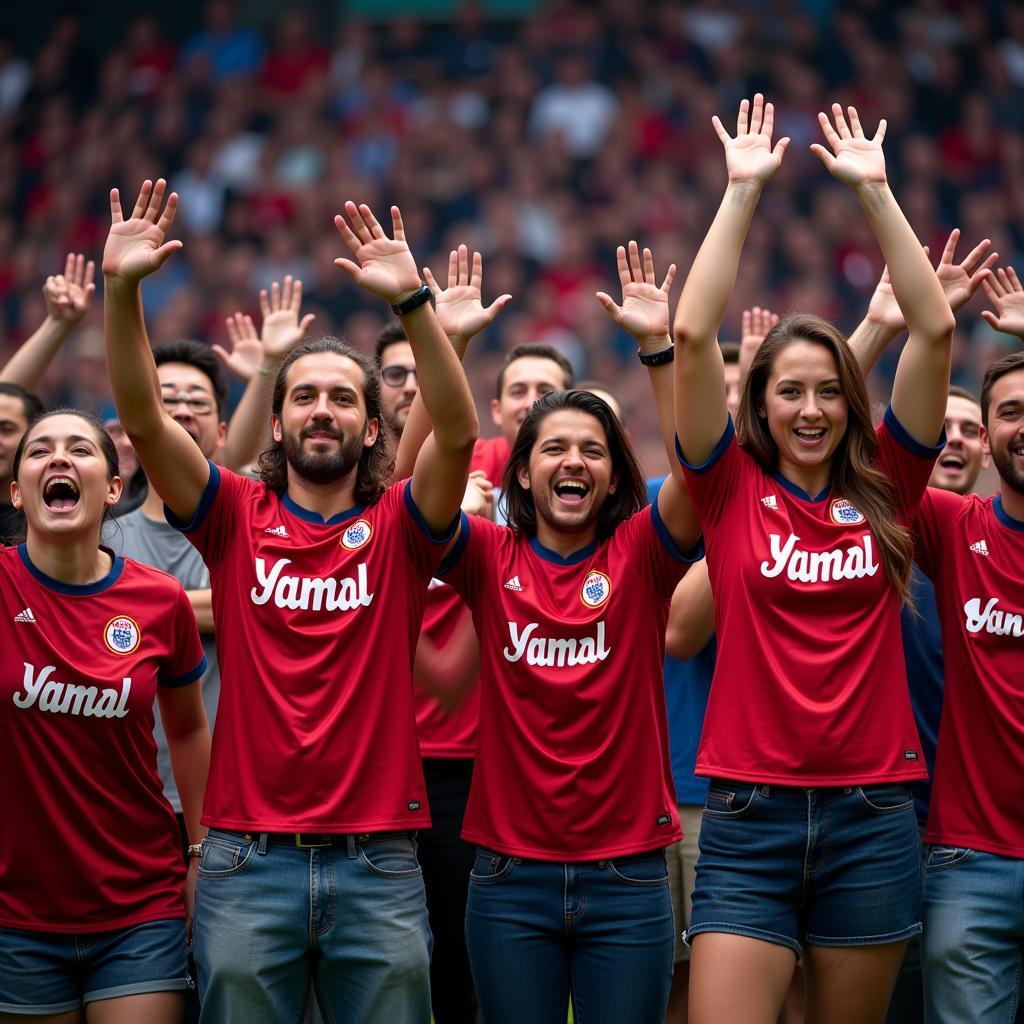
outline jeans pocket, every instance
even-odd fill
[[[875,815],[882,815],[893,814],[913,810],[914,804],[912,795],[909,787],[903,784],[895,784],[890,783],[855,787],[855,791],[858,802],[862,808]]]
[[[418,862],[415,840],[407,836],[392,836],[385,839],[365,841],[359,844],[358,856],[361,863],[376,877],[398,880],[414,878],[422,875],[422,869]]]
[[[925,860],[925,868],[926,872],[934,873],[958,866],[969,860],[975,853],[974,849],[945,845],[930,845],[927,849]]]
[[[494,884],[503,880],[510,875],[516,858],[483,848],[478,848],[474,864],[470,874],[470,882],[477,884]]]
[[[629,886],[654,888],[668,884],[668,873],[663,849],[652,852],[612,859],[607,862],[610,874],[619,881]]]
[[[215,833],[211,832],[203,840],[198,874],[207,878],[223,878],[240,874],[250,865],[258,846],[256,839],[248,840],[225,833]]]
[[[756,809],[761,797],[759,784],[715,779],[710,782],[703,815],[721,819],[737,819],[747,817]]]

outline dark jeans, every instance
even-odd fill
[[[190,943],[188,943],[187,965],[189,986],[186,992],[185,1006],[181,1024],[198,1024],[200,1017],[200,1009],[197,980],[197,970]],[[187,850],[190,843],[183,813],[177,812],[176,815],[178,822],[182,846],[182,853],[187,870],[189,864]]]
[[[474,862],[475,847],[459,838],[473,771],[473,759],[424,758],[423,765],[433,828],[419,833],[419,860],[423,871],[430,925],[434,941],[430,973],[432,1011],[437,1024],[472,1024],[476,1020],[477,1004],[465,943],[465,913],[469,875]]]

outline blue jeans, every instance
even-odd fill
[[[923,951],[926,1023],[937,1024],[971,1022],[975,1024],[1012,1024],[1019,1009],[1022,974],[1022,944],[1024,940],[1024,860],[960,847],[930,846],[926,858]]]
[[[375,1024],[428,1024],[430,1017],[429,974],[430,936],[421,870],[417,862],[415,840],[406,833],[340,838],[340,844],[309,849],[269,842],[266,836],[212,830],[204,841],[197,888],[193,940],[199,976],[201,1020],[218,1024],[289,1024],[301,1020],[310,983],[326,1024],[368,1022]]]
[[[480,848],[470,880],[466,920],[467,944],[480,1007],[486,1024],[564,1024],[571,992],[576,1024],[622,1024],[659,1024],[663,1019],[672,976],[674,928],[667,872],[663,850],[596,862],[553,863],[507,856]]]

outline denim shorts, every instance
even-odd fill
[[[922,855],[910,787],[900,783],[809,789],[712,779],[702,821],[688,941],[701,932],[735,933],[787,946],[799,956],[804,944],[823,946],[865,946],[900,942],[921,931]]]
[[[93,1001],[155,992],[185,991],[189,984],[186,961],[185,926],[184,919],[162,919],[107,932],[78,935],[23,931],[0,927],[0,1012],[31,1015],[49,1015],[73,1011]]]

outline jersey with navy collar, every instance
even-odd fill
[[[926,842],[965,847],[1024,859],[1024,778],[1020,769],[1024,762],[1024,523],[1006,514],[1000,496],[979,498],[929,488],[916,516],[917,559],[934,582],[941,622],[946,678]]]
[[[372,507],[355,507],[326,520],[258,482],[211,465],[209,482],[191,523],[181,523],[169,516],[199,550],[209,568],[222,683],[203,821],[212,827],[251,831],[344,833],[427,827],[429,819],[414,722],[411,669],[427,585],[450,537],[434,539],[413,501],[407,481],[390,487]]]
[[[0,777],[4,781],[0,853],[0,926],[33,931],[85,934],[124,928],[146,921],[185,917],[182,889],[184,878],[177,821],[163,793],[158,773],[153,710],[157,687],[185,686],[198,681],[206,666],[193,610],[178,581],[160,570],[114,555],[108,575],[89,585],[67,585],[46,575],[31,562],[25,545],[0,551],[0,646],[5,656],[0,671]]]
[[[832,786],[915,779],[927,775],[910,704],[901,645],[898,594],[886,576],[877,542],[863,514],[842,495],[829,490],[810,496],[779,475],[767,474],[737,442],[731,418],[719,444],[703,466],[691,466],[679,451],[689,490],[704,531],[715,610],[718,655],[697,764],[697,774],[801,786]],[[943,445],[928,449],[911,439],[889,409],[877,432],[880,468],[893,484],[899,515],[907,524],[924,491],[935,458]]]
[[[661,674],[668,606],[676,584],[699,553],[687,557],[676,550],[655,507],[649,506],[618,527],[610,538],[563,558],[522,532],[473,518],[444,566],[445,577],[471,608],[481,648],[481,703],[477,755],[462,837],[507,854],[556,861],[594,860],[667,846],[681,837],[668,755],[665,705]]]

